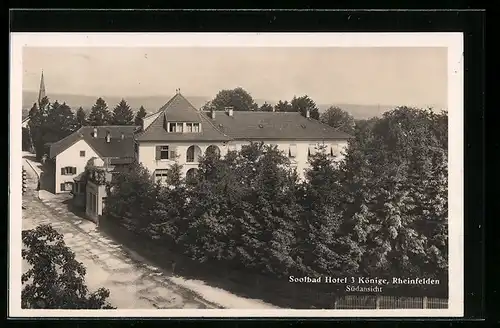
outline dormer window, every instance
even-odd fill
[[[183,132],[183,123],[169,123],[169,132]]]
[[[186,132],[191,133],[196,133],[200,132],[200,124],[198,123],[186,123]]]

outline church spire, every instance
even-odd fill
[[[42,71],[40,85],[39,93],[38,98],[38,102],[39,108],[43,98],[47,97],[46,96],[45,89],[44,79],[43,70]]]

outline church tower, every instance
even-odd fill
[[[40,85],[38,99],[38,104],[39,108],[42,106],[40,106],[43,99],[44,98],[46,97],[45,87],[44,80],[43,69],[42,71]]]

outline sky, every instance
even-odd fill
[[[98,96],[164,96],[168,101],[178,87],[185,96],[201,96],[212,98],[222,89],[244,88],[256,99],[263,99],[272,101],[289,100],[295,96],[309,95],[317,104],[338,103],[372,105],[404,105],[447,108],[447,48],[389,48],[385,47],[355,48],[324,47],[320,48],[141,48],[105,48],[99,47],[73,48],[25,47],[23,51],[23,91],[38,91],[42,69],[44,74],[47,93]]]

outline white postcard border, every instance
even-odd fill
[[[463,182],[463,116],[464,112],[463,93],[463,33],[458,33],[10,33],[10,84],[9,201],[9,317],[194,317],[462,317],[464,312],[464,294],[463,255],[464,251]],[[22,209],[21,174],[22,162],[21,145],[22,71],[22,51],[25,46],[34,47],[294,47],[448,47],[448,102],[449,124],[449,215],[449,296],[449,309],[349,310],[302,310],[280,309],[273,310],[253,309],[227,309],[217,310],[207,309],[143,310],[35,310],[21,309],[21,251]]]

